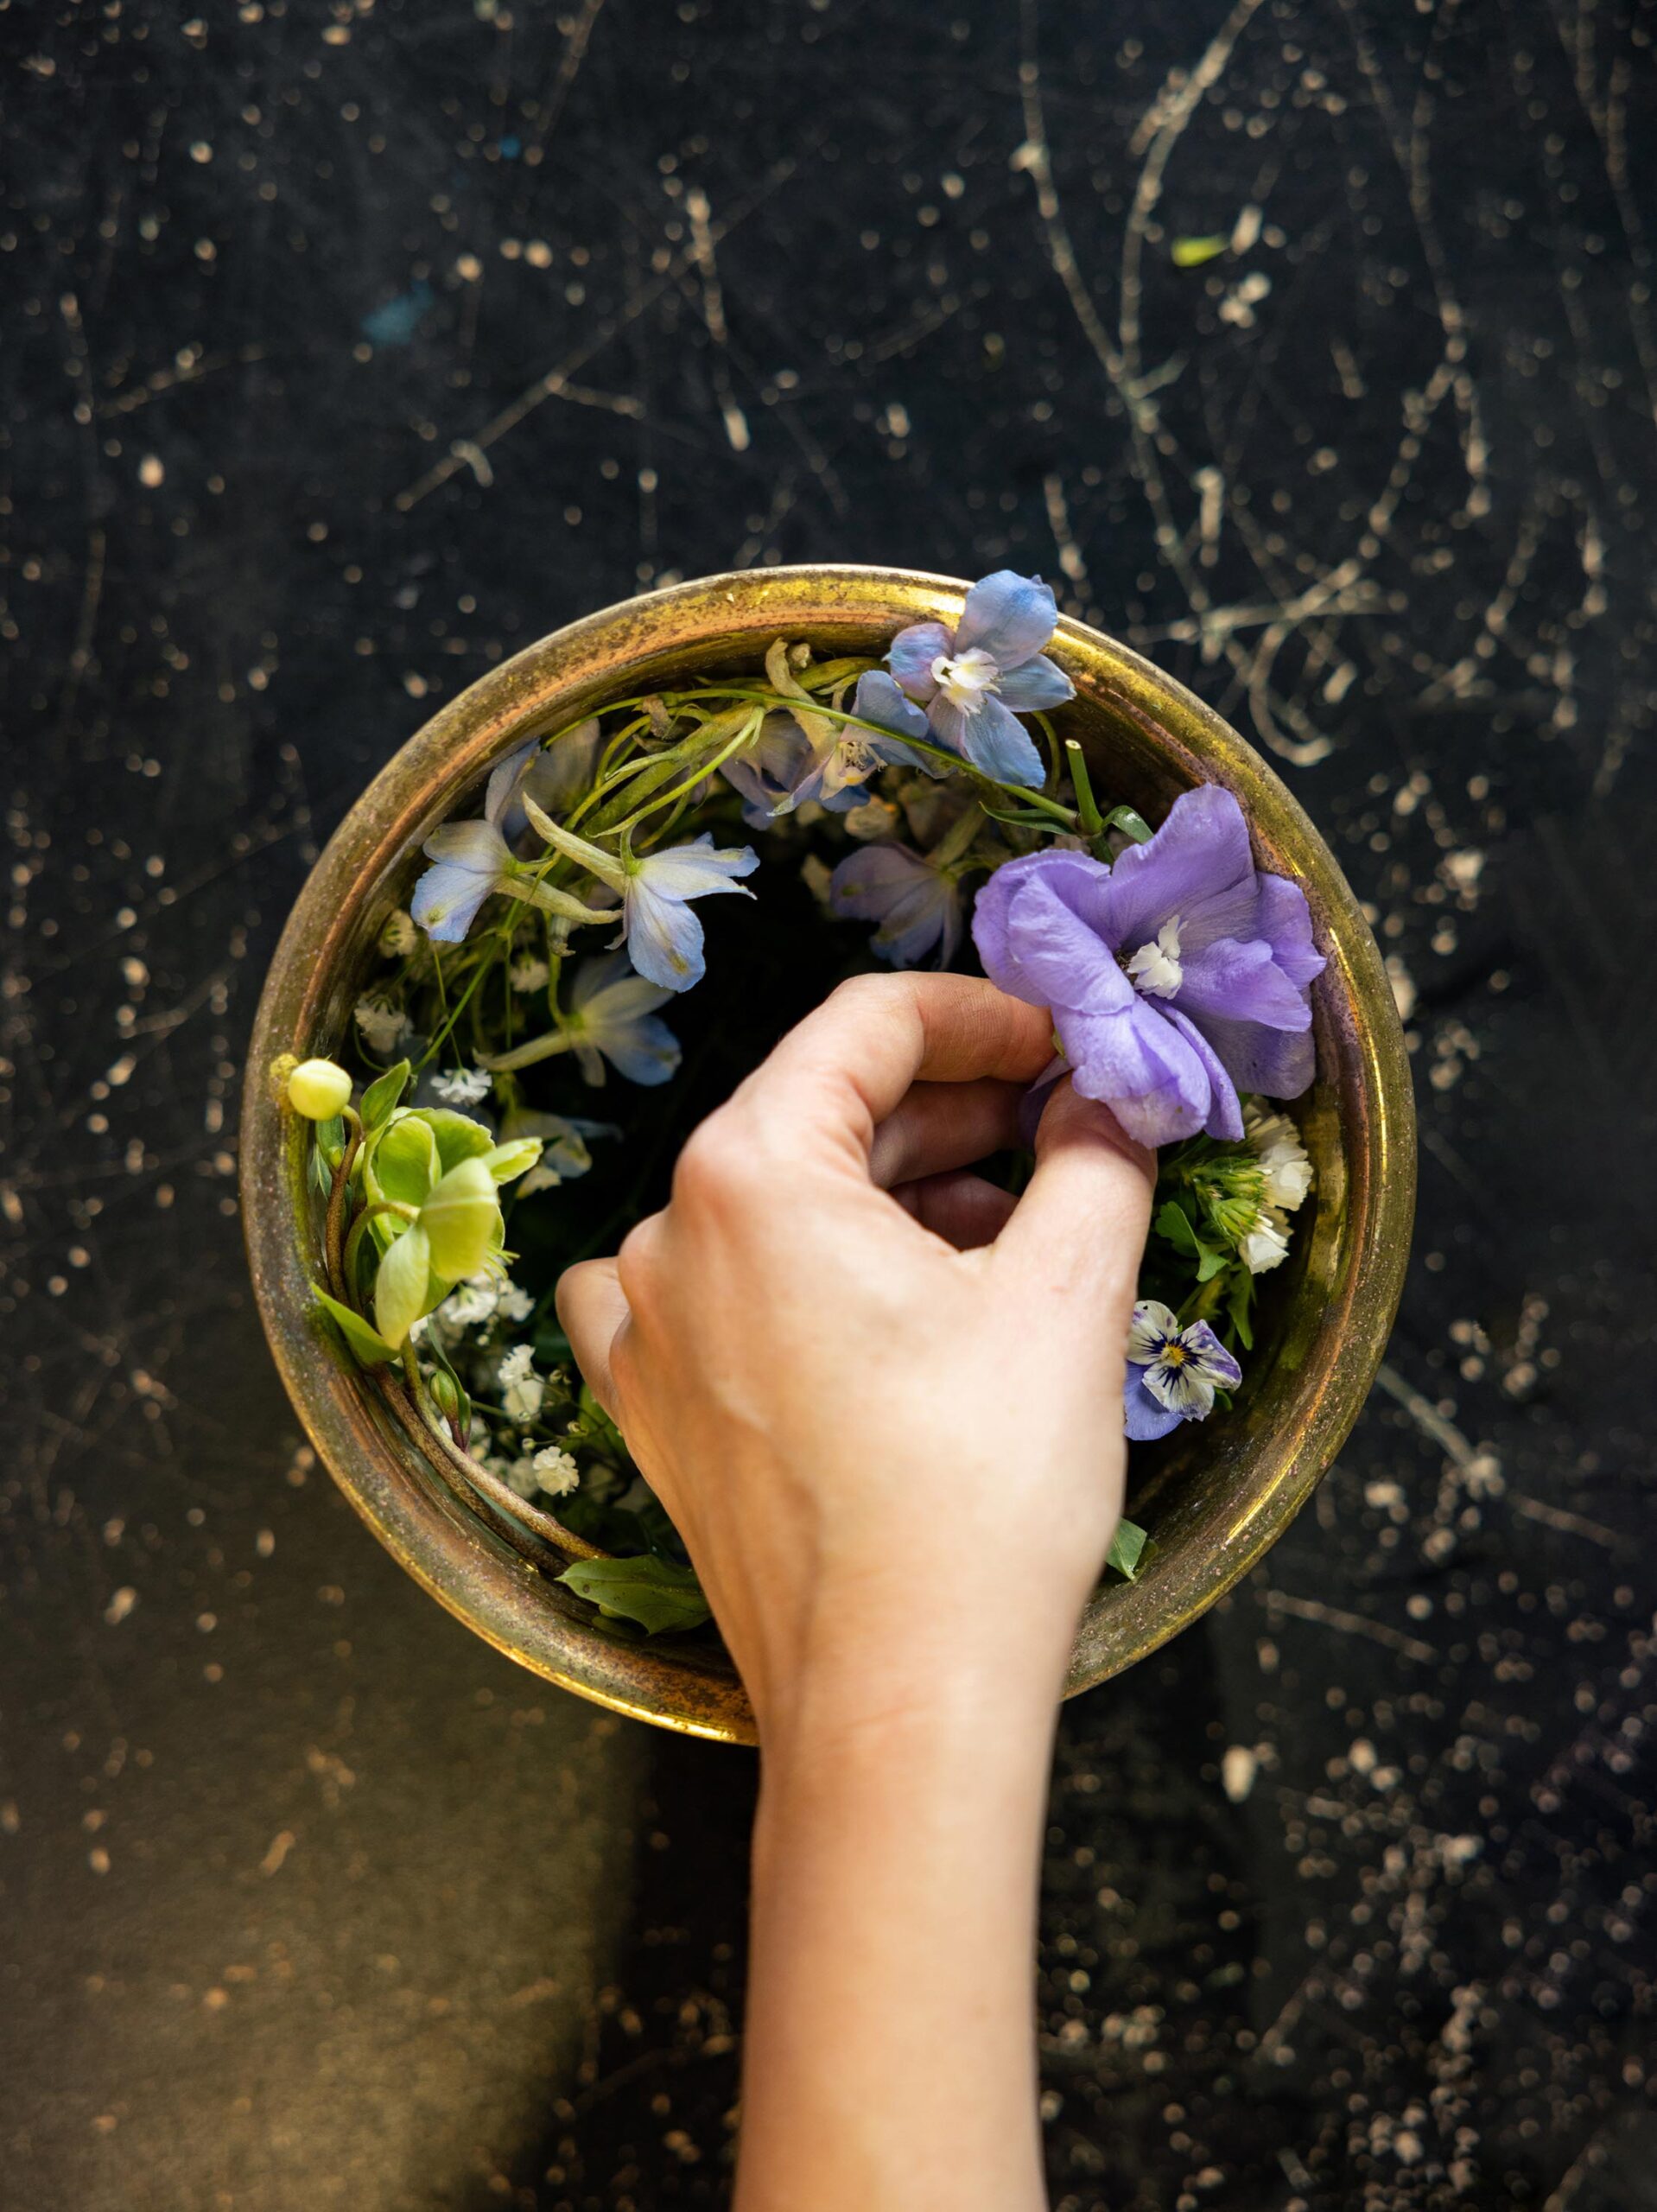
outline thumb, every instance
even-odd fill
[[[1092,1309],[1120,1306],[1124,1315],[1132,1302],[1146,1235],[1156,1177],[1156,1154],[1129,1140],[1107,1106],[1079,1096],[1069,1077],[1054,1086],[1036,1135],[1037,1166],[995,1248],[999,1265],[1052,1288],[1080,1294]]]

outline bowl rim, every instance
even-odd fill
[[[595,611],[530,645],[444,704],[396,751],[345,816],[301,889],[268,971],[250,1044],[241,1122],[242,1216],[258,1311],[281,1376],[313,1446],[357,1512],[419,1584],[493,1646],[544,1678],[618,1712],[712,1740],[753,1742],[753,1722],[735,1675],[695,1665],[682,1647],[627,1641],[606,1631],[455,1502],[387,1418],[376,1394],[335,1355],[310,1312],[316,1244],[305,1192],[304,1128],[282,1107],[276,1065],[337,1045],[340,976],[391,876],[511,744],[590,709],[643,661],[667,669],[714,642],[753,651],[779,634],[884,630],[919,620],[958,620],[967,582],[911,569],[835,563],[733,572],[684,582]],[[1346,1188],[1337,1225],[1343,1245],[1336,1293],[1298,1385],[1294,1423],[1257,1454],[1227,1526],[1213,1534],[1201,1557],[1171,1558],[1084,1617],[1065,1693],[1072,1695],[1146,1656],[1223,1597],[1277,1540],[1334,1460],[1368,1395],[1401,1296],[1414,1203],[1415,1127],[1408,1058],[1381,953],[1336,859],[1289,790],[1256,749],[1185,687],[1101,630],[1061,615],[1050,648],[1084,697],[1148,731],[1174,783],[1221,782],[1241,802],[1257,854],[1306,887],[1329,965],[1315,989],[1320,1052],[1337,1054]]]

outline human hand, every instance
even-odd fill
[[[935,1697],[943,1679],[1057,1700],[1077,1614],[1099,1572],[1122,1505],[1124,1348],[1154,1178],[1154,1160],[1124,1138],[1108,1111],[1059,1085],[1040,1124],[1036,1173],[1018,1201],[963,1170],[1015,1139],[1018,1101],[1051,1053],[1047,1017],[978,979],[909,975],[856,979],[799,1025],[684,1147],[668,1208],[637,1225],[616,1257],[573,1267],[559,1283],[558,1310],[583,1371],[683,1536],[767,1740],[811,1696],[816,1719],[854,1727]]]

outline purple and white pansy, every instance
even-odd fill
[[[1165,1436],[1186,1420],[1203,1420],[1213,1408],[1216,1389],[1235,1390],[1241,1382],[1241,1368],[1206,1320],[1197,1319],[1182,1328],[1177,1313],[1159,1300],[1145,1300],[1135,1305],[1129,1329],[1125,1405],[1125,1431],[1131,1440],[1149,1441]]]

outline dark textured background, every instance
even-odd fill
[[[431,705],[536,635],[644,585],[736,564],[828,557],[1048,572],[1070,607],[1135,642],[1267,747],[1370,900],[1410,1025],[1425,1151],[1415,1268],[1381,1389],[1316,1505],[1234,1601],[1164,1656],[1065,1713],[1044,1906],[1041,2000],[1054,2196],[1071,2212],[1657,2205],[1657,2128],[1648,2099],[1654,1896],[1650,1480],[1654,839],[1654,11],[1631,0],[13,0],[0,13],[9,81],[3,392],[10,917],[5,951],[4,1363],[0,2198],[9,2209],[389,2212],[714,2203],[727,2182],[751,1761],[619,1724],[514,1671],[427,1601],[360,1529],[302,1449],[251,1311],[235,1216],[235,1095],[261,969],[320,837]],[[1213,232],[1233,250],[1181,272],[1171,241]]]

